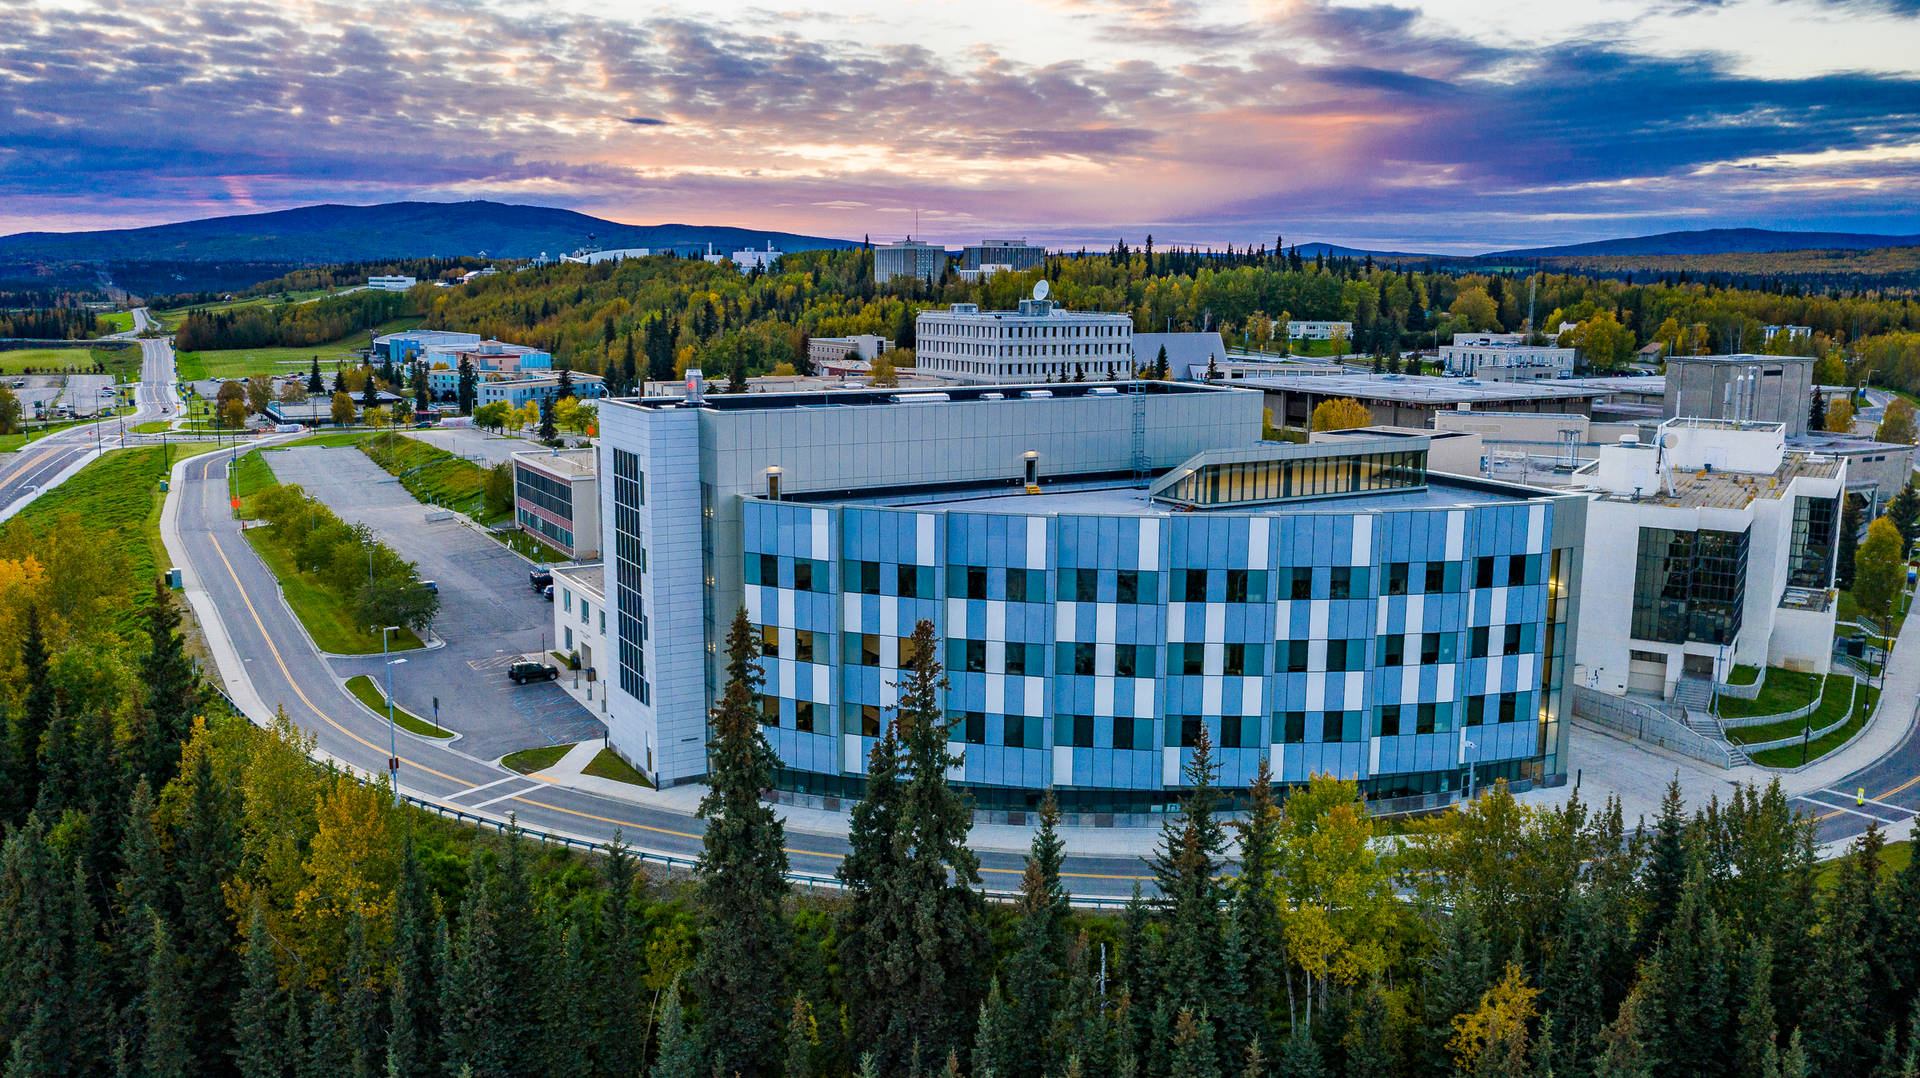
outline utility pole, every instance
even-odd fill
[[[396,807],[400,804],[397,773],[398,769],[396,724],[395,725],[391,669],[393,662],[389,657],[389,633],[399,630],[398,626],[382,627],[383,649],[383,664],[385,668],[385,680],[390,739],[390,752],[389,769],[393,800]]]

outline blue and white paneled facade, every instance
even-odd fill
[[[1017,388],[960,390],[933,404],[897,402],[882,394],[672,404],[613,402],[603,410],[603,450],[630,479],[602,486],[609,558],[609,622],[637,640],[608,640],[622,658],[608,717],[612,746],[667,784],[704,775],[705,713],[718,691],[720,648],[733,610],[744,606],[763,655],[762,715],[787,790],[857,797],[872,747],[893,715],[916,624],[930,622],[948,682],[941,702],[961,764],[954,773],[983,807],[1027,808],[1049,787],[1071,811],[1145,811],[1175,799],[1204,729],[1228,787],[1245,787],[1265,761],[1285,783],[1323,772],[1360,780],[1375,798],[1463,790],[1471,764],[1480,776],[1551,785],[1567,773],[1562,702],[1585,512],[1584,498],[1425,472],[1424,445],[1407,439],[1325,447],[1260,443],[1258,394],[1165,384],[1134,398],[1054,385],[1063,398],[1016,400]],[[1030,485],[1019,469],[1029,446],[1041,462]],[[1147,416],[1145,438],[1128,439],[1136,408]]]
[[[744,509],[745,606],[764,644],[766,731],[785,768],[783,786],[850,795],[893,705],[907,641],[921,618],[934,623],[949,681],[944,703],[965,781],[983,804],[1019,804],[1023,793],[1055,787],[1064,803],[1096,811],[1148,807],[1178,788],[1203,726],[1215,746],[1225,787],[1247,786],[1264,758],[1286,783],[1324,772],[1365,781],[1374,797],[1463,790],[1470,760],[1482,777],[1541,783],[1563,774],[1560,681],[1547,678],[1550,648],[1564,668],[1568,622],[1549,620],[1554,575],[1571,572],[1571,545],[1554,548],[1556,499],[1544,496],[1442,508],[1287,511],[1282,513],[1122,515],[978,512],[925,506],[823,505],[748,499]]]

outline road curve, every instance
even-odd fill
[[[350,696],[279,595],[278,585],[241,534],[226,502],[227,466],[234,453],[215,452],[180,464],[162,532],[187,578],[187,596],[201,620],[231,695],[259,721],[279,706],[302,729],[313,734],[322,754],[366,774],[385,772],[389,760],[387,724]],[[399,780],[402,792],[442,806],[499,820],[511,811],[522,826],[602,843],[617,833],[630,845],[654,854],[690,860],[700,854],[702,821],[683,810],[622,800],[547,783],[469,756],[452,744],[398,733]],[[1084,900],[1124,899],[1137,883],[1150,892],[1153,879],[1138,856],[1070,856],[1063,871],[1068,888]],[[788,823],[788,856],[795,874],[830,878],[848,850],[844,834],[803,830]],[[986,889],[1011,893],[1018,885],[1024,859],[1013,851],[980,849]]]

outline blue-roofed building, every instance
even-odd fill
[[[479,334],[437,330],[410,330],[374,337],[372,358],[376,362],[386,359],[399,363],[411,361],[431,349],[453,349],[477,346],[482,340]]]
[[[955,775],[984,809],[1026,810],[1051,788],[1067,812],[1151,812],[1176,801],[1202,730],[1217,748],[1223,786],[1246,787],[1263,760],[1288,784],[1322,772],[1359,780],[1370,796],[1414,808],[1458,797],[1470,780],[1556,785],[1568,774],[1562,689],[1570,663],[1586,497],[1428,472],[1423,438],[1303,445],[1261,442],[1261,395],[1233,388],[1163,383],[974,387],[930,394],[872,391],[703,397],[621,400],[602,406],[603,510],[615,668],[607,717],[612,747],[664,783],[705,775],[706,712],[721,686],[724,630],[741,605],[761,640],[765,730],[782,763],[778,785],[802,796],[857,798],[872,745],[892,719],[906,642],[922,619],[934,625],[949,683],[942,706],[964,764]]]

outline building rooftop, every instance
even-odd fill
[[[1276,516],[1331,512],[1346,513],[1416,509],[1456,508],[1499,503],[1520,503],[1549,494],[1513,485],[1431,474],[1423,487],[1275,503],[1231,505],[1191,510],[1151,498],[1145,481],[1116,480],[1056,483],[1045,487],[1036,495],[1012,485],[993,492],[877,494],[867,498],[836,500],[838,504],[910,506],[931,511],[983,512],[1022,515],[1097,515],[1159,517],[1211,512]]]
[[[1800,363],[1813,364],[1813,357],[1799,356],[1758,355],[1747,353],[1684,356],[1678,355],[1668,357],[1668,363],[1740,364],[1744,365],[1771,362],[1796,364]]]
[[[1562,380],[1507,382],[1485,382],[1474,379],[1413,375],[1301,375],[1276,375],[1240,380],[1237,384],[1249,388],[1283,392],[1289,391],[1440,406],[1491,401],[1589,399],[1606,396],[1608,391],[1565,384]]]
[[[513,454],[514,459],[538,470],[565,478],[597,475],[597,450],[590,448],[569,450],[547,450],[518,452]]]
[[[1580,388],[1600,390],[1616,394],[1656,395],[1664,393],[1666,378],[1661,375],[1633,375],[1618,377],[1593,377],[1558,379],[1555,384]]]
[[[584,592],[597,601],[605,596],[605,569],[603,563],[595,562],[576,565],[552,567],[551,571],[557,580],[563,579],[570,583],[577,592]]]
[[[1681,508],[1743,509],[1757,499],[1765,497],[1777,498],[1785,495],[1787,485],[1796,478],[1835,478],[1844,466],[1837,458],[1790,453],[1778,468],[1770,474],[1748,474],[1705,469],[1669,469],[1670,488],[1665,483],[1638,495],[1596,491],[1601,500],[1617,502],[1636,502]],[[1592,473],[1593,465],[1576,472],[1575,482]]]
[[[649,409],[698,407],[721,411],[744,411],[831,407],[912,406],[930,403],[953,403],[1059,399],[1083,397],[1127,397],[1136,391],[1148,395],[1162,395],[1233,392],[1237,389],[1200,384],[1145,380],[1137,382],[1108,382],[1011,384],[966,386],[943,384],[936,390],[853,388],[824,388],[818,392],[726,394],[708,390],[695,405],[678,396],[655,396],[617,399],[611,403]]]

